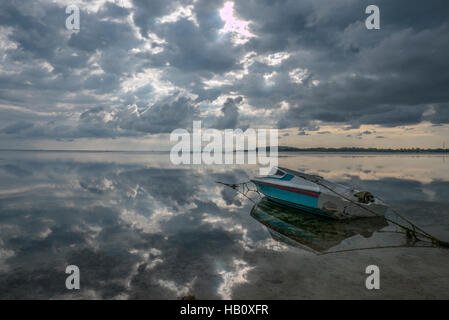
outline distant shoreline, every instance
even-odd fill
[[[290,152],[313,153],[407,153],[412,154],[423,153],[431,153],[444,154],[449,153],[449,149],[437,148],[433,149],[413,148],[404,148],[398,149],[384,148],[386,149],[374,148],[348,147],[336,148],[324,148],[320,147],[308,148],[296,148],[294,147],[278,146],[278,152]],[[170,150],[96,150],[70,150],[64,149],[60,150],[54,149],[0,149],[0,152],[68,152],[91,153],[170,153]],[[253,150],[243,150],[243,152],[257,152],[259,149]],[[266,152],[270,152],[270,147],[266,147]],[[238,151],[233,151],[234,153]]]
[[[311,148],[297,148],[293,147],[279,146],[278,148],[278,152],[316,152],[339,153],[448,153],[449,149],[437,148],[432,149],[430,148],[426,149],[420,148],[402,148],[398,149],[386,148],[372,148],[352,147],[330,148],[317,147]],[[269,152],[271,148],[267,147],[267,151]]]

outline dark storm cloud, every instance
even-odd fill
[[[123,18],[127,16],[131,13],[131,10],[130,10],[126,8],[110,2],[106,2],[102,8],[101,7],[98,13],[100,17],[105,18]]]
[[[424,1],[363,1],[349,0],[344,2],[279,0],[275,1],[241,1],[234,4],[234,18],[249,23],[243,43],[236,43],[237,33],[222,31],[226,23],[219,15],[225,1],[155,0],[150,1],[134,0],[128,8],[117,2],[103,2],[96,11],[88,3],[80,5],[81,17],[80,32],[65,29],[65,4],[34,1],[11,1],[0,4],[0,54],[2,61],[0,72],[0,105],[9,107],[1,109],[0,132],[7,137],[45,137],[55,139],[70,139],[82,137],[111,137],[165,133],[177,128],[190,128],[193,117],[201,117],[199,105],[210,105],[218,98],[241,97],[254,108],[272,110],[287,102],[289,108],[270,113],[270,118],[242,115],[240,103],[228,101],[223,105],[212,104],[221,109],[216,119],[207,119],[207,124],[219,129],[237,127],[242,120],[249,126],[268,125],[299,128],[299,134],[319,130],[320,123],[344,124],[356,129],[365,123],[392,127],[428,121],[439,126],[449,123],[449,82],[447,53],[449,49],[448,2],[438,0]],[[368,31],[365,27],[365,7],[370,4],[379,5],[381,13],[381,29]],[[267,56],[284,53],[283,61],[273,62]]]
[[[97,130],[99,136],[112,136],[120,130],[124,130],[127,135],[136,135],[144,133],[165,133],[176,129],[189,127],[197,115],[198,111],[190,99],[181,96],[175,96],[170,99],[141,110],[136,105],[130,106],[125,109],[120,109],[109,112],[100,107],[96,107],[86,111],[80,116],[81,123],[76,133],[82,136],[85,131]],[[86,136],[97,136],[92,132]]]
[[[134,19],[136,26],[138,26],[143,37],[147,37],[149,32],[152,32],[152,27],[154,26],[156,18],[162,16],[169,14],[175,7],[175,1],[156,0],[152,1],[140,0],[132,0],[135,8],[135,14]]]
[[[34,126],[33,123],[25,122],[17,122],[13,124],[8,126],[1,130],[2,133],[11,134],[16,134],[21,132],[25,130]]]
[[[63,5],[33,2],[14,2],[2,3],[0,23],[3,27],[2,32],[6,31],[5,38],[17,48],[9,47],[4,49],[4,67],[9,73],[1,76],[0,81],[5,83],[0,90],[0,101],[5,104],[19,105],[37,111],[51,110],[58,113],[58,104],[67,104],[75,111],[80,108],[85,108],[85,104],[98,103],[98,97],[91,95],[89,91],[97,93],[110,93],[120,88],[117,76],[109,72],[100,76],[90,73],[95,70],[94,65],[102,64],[102,60],[94,61],[89,61],[95,50],[114,50],[118,58],[120,51],[137,44],[128,24],[112,21],[102,21],[99,16],[87,13],[81,9],[82,22],[85,30],[78,33],[70,33],[65,28],[65,20],[67,16]],[[100,57],[106,59],[106,53]],[[116,60],[114,65],[121,65]]]
[[[131,35],[131,31],[128,26],[122,27],[122,25],[117,23],[97,20],[97,17],[91,17],[87,14],[87,18],[83,16],[83,29],[86,28],[82,32],[74,33],[71,36],[68,45],[74,48],[92,53],[97,50],[104,49],[112,45],[116,45]]]
[[[242,102],[242,96],[234,99],[228,98],[221,109],[222,115],[217,117],[215,125],[212,126],[217,129],[226,129],[228,128],[233,129],[237,127],[238,123],[239,113],[237,105]]]
[[[444,21],[447,16],[447,4],[442,1],[435,1],[434,6],[439,12],[433,12],[428,3],[416,1],[412,5],[408,2],[396,2],[390,6],[391,2],[375,2],[381,9],[381,30],[369,33],[364,26],[364,9],[368,3],[358,1],[342,4],[331,4],[320,1],[312,3],[292,1],[269,2],[265,16],[263,10],[256,13],[251,10],[253,2],[238,3],[240,14],[254,21],[254,32],[260,36],[252,41],[252,45],[267,51],[285,50],[293,53],[298,50],[314,53],[318,59],[298,59],[293,63],[303,68],[307,67],[321,83],[318,87],[300,86],[282,96],[294,105],[279,124],[283,127],[303,125],[304,119],[349,123],[357,126],[364,123],[392,126],[403,124],[413,124],[421,121],[423,112],[432,104],[449,99],[446,89],[449,83],[447,75],[436,70],[447,69],[447,60],[444,53],[449,49],[448,26]],[[289,39],[289,44],[273,42],[271,32],[281,39]],[[276,27],[275,21],[282,21]],[[293,55],[288,62],[295,60]]]
[[[64,12],[62,7],[51,6],[44,4],[39,4],[25,3],[21,1],[12,1],[8,2],[1,2],[0,25],[11,27],[15,30],[8,38],[18,44],[18,48],[20,51],[16,54],[22,54],[21,58],[25,58],[29,55],[39,58],[49,59],[55,56],[55,48],[62,43],[62,38],[60,34],[55,28],[58,24],[63,24],[65,20],[64,15],[60,14]],[[30,15],[29,11],[34,9],[37,11],[35,16]]]
[[[238,51],[231,46],[229,42],[209,38],[190,21],[183,19],[173,24],[164,24],[162,29],[158,34],[168,41],[169,45],[164,55],[171,64],[173,66],[182,71],[197,72],[222,72],[229,71],[235,67],[236,61],[239,56]]]
[[[121,129],[130,130],[147,133],[162,133],[169,132],[178,128],[185,128],[190,127],[197,114],[197,110],[190,99],[183,97],[178,97],[172,101],[156,104],[142,112],[140,112],[133,107],[127,109],[116,114],[116,120],[118,125]]]

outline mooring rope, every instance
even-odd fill
[[[436,246],[440,247],[449,248],[449,243],[441,240],[431,235],[403,216],[393,208],[389,207],[397,216],[406,222],[411,226],[409,227],[404,225],[391,219],[384,217],[387,221],[399,227],[405,231],[403,232],[398,232],[406,235],[407,239],[411,239],[415,242],[419,241],[429,243],[418,237],[419,236],[430,240],[430,243]],[[250,188],[248,185],[252,183],[251,181],[243,182],[235,184],[230,184],[218,181],[215,182],[229,187],[235,190],[255,204],[257,203],[253,199],[248,196],[248,193],[253,192],[257,193],[261,198],[262,196],[257,189]],[[301,177],[319,185],[334,193],[340,197],[376,216],[381,216],[374,211],[356,202],[342,194],[336,191],[322,183],[317,179],[310,180],[305,177]],[[379,197],[375,196],[380,200],[387,203]],[[242,186],[242,191],[238,190]],[[371,249],[370,247],[365,249]]]
[[[391,219],[384,217],[387,221],[405,230],[405,234],[408,239],[412,238],[417,241],[424,241],[421,239],[419,239],[417,235],[429,239],[434,244],[441,247],[449,248],[449,243],[436,238],[423,230],[415,224],[398,213],[394,208],[390,207],[393,213],[394,213],[400,218],[407,222],[411,227],[411,228],[397,222]],[[339,196],[348,201],[354,204],[376,216],[381,216],[369,208],[366,207],[341,194],[316,180],[315,183],[323,187]],[[387,203],[381,199],[382,198],[376,197],[380,200]]]
[[[344,249],[332,251],[321,252],[315,253],[318,255],[324,255],[331,254],[348,252],[359,251],[367,250],[382,249],[406,248],[437,248],[434,246],[425,246],[405,245],[393,245],[389,246],[378,246],[370,247],[356,248]]]
[[[224,185],[233,189],[248,199],[255,204],[256,204],[256,201],[255,201],[247,195],[250,192],[252,192],[257,193],[262,199],[262,196],[258,190],[257,189],[253,189],[249,187],[248,188],[248,184],[253,183],[250,181],[234,184],[230,184],[218,181],[215,182]],[[239,190],[239,187],[242,187],[242,191]]]

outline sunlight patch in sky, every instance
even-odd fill
[[[249,38],[254,37],[254,36],[248,29],[249,22],[245,21],[239,20],[234,16],[234,2],[226,2],[224,6],[220,11],[220,17],[225,23],[224,27],[220,31],[220,33],[234,33],[236,36],[234,40],[235,44],[243,44],[247,42]]]

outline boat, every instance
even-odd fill
[[[299,248],[316,253],[323,253],[335,247],[347,239],[358,236],[361,236],[360,240],[372,237],[374,233],[388,226],[388,223],[384,217],[372,217],[334,221],[322,216],[312,215],[308,213],[297,209],[284,206],[271,201],[266,198],[264,198],[254,205],[251,211],[251,216],[266,227],[272,238],[277,241]]]
[[[361,191],[354,188],[328,181],[321,176],[308,174],[281,167],[273,167],[268,176],[256,177],[250,180],[256,185],[258,191],[270,200],[283,205],[299,209],[306,212],[323,216],[334,219],[346,219],[360,217],[384,216],[388,208],[384,202],[367,191]]]

